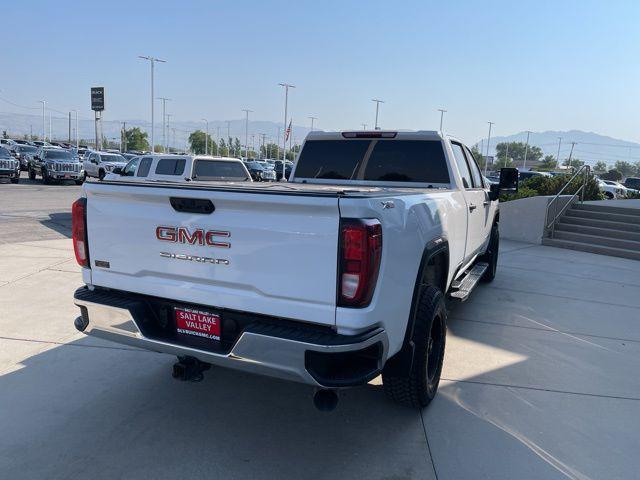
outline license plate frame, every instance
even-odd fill
[[[198,339],[201,341],[212,342],[216,344],[220,343],[222,335],[222,319],[221,314],[196,308],[182,307],[174,307],[173,311],[176,333],[179,337],[191,339]]]

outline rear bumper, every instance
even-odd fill
[[[171,339],[152,338],[140,325],[145,312],[144,301],[134,294],[129,297],[122,293],[102,290],[92,291],[83,286],[74,293],[74,302],[81,310],[81,316],[76,319],[76,328],[89,335],[123,344],[172,355],[194,357],[203,362],[244,371],[303,383],[319,387],[334,388],[364,384],[377,376],[381,370],[388,355],[388,340],[384,329],[378,328],[353,336],[322,332],[302,324],[296,326],[290,321],[283,321],[282,325],[277,325],[277,320],[265,322],[258,318],[244,326],[230,348],[223,351],[216,351],[196,348]]]

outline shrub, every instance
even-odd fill
[[[538,176],[522,181],[520,184],[518,193],[514,195],[501,195],[501,201],[507,201],[534,196],[555,195],[561,190],[570,178],[570,175],[561,175],[553,177]],[[600,200],[604,198],[594,177],[590,177],[586,185],[584,196],[584,200]],[[572,181],[563,192],[563,195],[572,195],[579,189],[583,182],[582,175]]]

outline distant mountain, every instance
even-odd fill
[[[576,130],[556,131],[531,132],[528,144],[540,147],[545,155],[550,154],[555,157],[558,152],[559,137],[562,137],[560,149],[560,156],[562,160],[568,158],[571,148],[571,143],[576,142],[573,152],[572,157],[584,161],[588,164],[592,165],[599,161],[603,161],[610,165],[619,160],[634,163],[640,161],[640,144],[594,133]],[[490,155],[495,155],[495,147],[498,143],[507,142],[526,142],[527,132],[521,132],[516,134],[508,136],[492,137],[490,145]],[[478,147],[483,146],[483,155],[486,151],[486,138],[477,142]]]
[[[16,137],[31,134],[41,136],[43,126],[42,115],[35,115],[12,113],[0,113],[0,133],[6,131],[9,136]],[[251,145],[253,134],[256,147],[261,141],[261,135],[266,134],[266,141],[276,142],[280,128],[280,143],[282,143],[283,128],[281,123],[255,120],[248,123],[249,146]],[[190,133],[199,129],[204,131],[206,127],[204,122],[186,121],[169,121],[169,142],[177,147],[183,147]],[[245,138],[245,122],[242,118],[229,121],[229,129],[227,129],[227,121],[209,121],[209,133],[215,140],[218,133],[226,140],[228,133],[232,137],[238,137],[243,145]],[[109,140],[119,140],[121,127],[125,122],[127,128],[138,127],[146,131],[150,131],[150,121],[137,119],[121,120],[110,120],[107,114],[103,122],[103,136]],[[51,120],[52,137],[57,140],[67,140],[69,133],[69,118],[57,113],[52,113]],[[78,127],[80,138],[92,142],[95,138],[94,121],[84,116],[79,118]],[[311,129],[307,127],[292,125],[292,138],[294,142],[300,143]],[[155,118],[155,144],[161,144],[163,134],[161,114]],[[71,126],[71,137],[75,135],[75,118],[72,113]],[[48,136],[49,126],[49,119],[48,114],[45,119],[45,126]]]

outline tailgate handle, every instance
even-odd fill
[[[170,197],[170,202],[172,207],[179,212],[203,214],[211,214],[215,209],[215,207],[211,201],[207,199],[186,198],[174,197]]]

